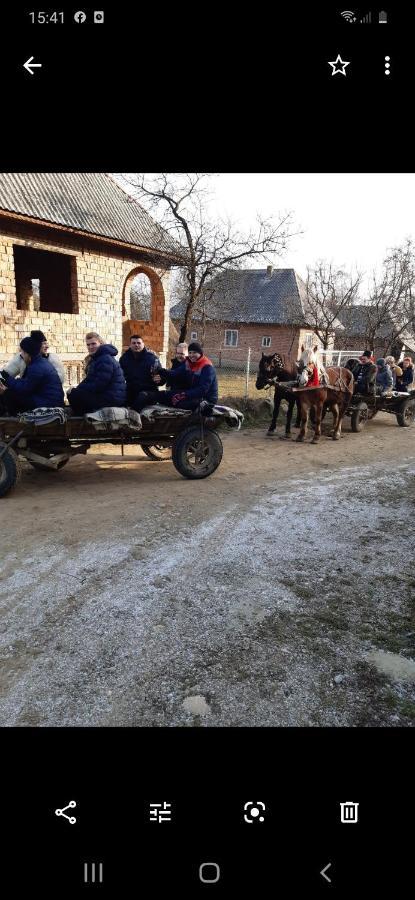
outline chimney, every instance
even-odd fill
[[[272,265],[268,265],[267,268],[267,276],[271,276],[272,275],[273,267]]]

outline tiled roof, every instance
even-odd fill
[[[65,226],[96,236],[115,240],[132,246],[157,251],[175,259],[184,253],[179,243],[151,218],[147,211],[128,195],[109,175],[101,173],[0,173],[0,210],[31,217],[45,222]]]
[[[276,324],[287,324],[306,325],[304,310],[306,295],[306,285],[293,269],[254,269],[252,270],[231,270],[217,276],[209,285],[209,290],[214,287],[214,294],[211,300],[207,300],[205,314],[208,319],[230,322]],[[173,320],[183,319],[185,305],[183,301],[171,308],[170,315]],[[201,318],[200,303],[192,318],[196,320]]]

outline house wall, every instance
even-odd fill
[[[47,335],[51,348],[65,360],[80,360],[86,355],[85,334],[89,331],[98,331],[107,342],[113,343],[119,350],[128,345],[129,290],[131,282],[138,272],[143,271],[149,276],[152,284],[152,314],[150,322],[134,322],[130,334],[138,330],[148,345],[165,359],[168,346],[169,322],[169,269],[150,266],[144,255],[79,237],[70,233],[7,220],[0,216],[0,363],[5,363],[18,348],[20,340],[33,329],[40,329]],[[13,251],[13,244],[69,254],[74,258],[72,269],[72,283],[77,299],[77,311],[73,313],[45,312],[36,309],[36,301],[27,300],[27,309],[17,309],[15,273]]]
[[[191,331],[197,331],[197,339],[201,342],[207,355],[211,356],[214,360],[220,357],[223,364],[244,366],[247,358],[248,348],[251,347],[251,361],[255,363],[259,361],[263,352],[267,354],[278,352],[288,362],[299,358],[301,344],[305,342],[307,335],[314,337],[313,332],[309,329],[303,329],[297,326],[230,323],[208,323],[205,327],[204,332],[200,321],[193,321],[190,327],[187,340],[190,341]],[[226,329],[236,329],[238,333],[238,347],[224,347],[225,333]],[[262,348],[262,339],[265,335],[271,337],[271,343],[269,348]],[[180,322],[173,320],[176,327],[180,329]]]

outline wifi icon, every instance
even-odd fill
[[[355,13],[349,10],[346,10],[341,12],[341,16],[347,21],[351,23],[356,22],[356,18]]]

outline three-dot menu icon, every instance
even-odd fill
[[[389,57],[388,55],[384,57],[385,69],[385,75],[389,76],[390,74],[391,69],[390,68],[390,55]]]

